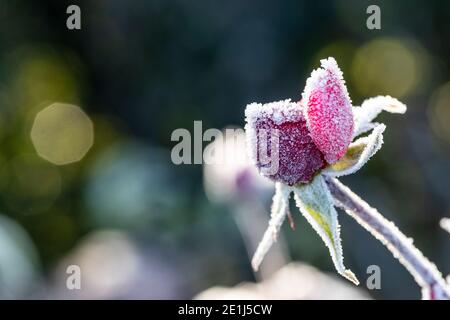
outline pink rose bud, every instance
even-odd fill
[[[303,95],[303,100],[306,107],[306,111],[305,115],[312,139],[329,164],[333,164],[344,155],[351,141],[354,127],[351,101],[348,94],[342,74],[334,58],[330,58],[321,60],[321,68],[314,70],[308,79],[306,85]]]
[[[299,103],[286,100],[262,105],[254,103],[247,106],[245,113],[247,123],[245,128],[247,136],[247,144],[251,159],[255,164],[263,175],[275,181],[278,181],[288,185],[293,185],[299,183],[306,183],[310,182],[315,174],[326,165],[323,155],[314,143],[310,136],[305,118],[303,115],[303,106]]]

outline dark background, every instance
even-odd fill
[[[79,259],[86,259],[93,277],[105,276],[97,294],[95,281],[86,297],[119,298],[190,298],[200,291],[216,285],[234,286],[240,282],[254,280],[243,241],[231,213],[233,206],[209,202],[204,192],[201,165],[174,165],[170,162],[171,132],[178,127],[193,131],[193,120],[203,120],[203,128],[222,128],[229,125],[244,126],[244,109],[247,103],[300,98],[306,79],[322,58],[334,56],[342,69],[354,104],[359,105],[366,97],[389,93],[409,105],[405,116],[382,114],[379,120],[387,124],[384,148],[358,174],[341,179],[407,234],[414,237],[416,245],[446,274],[450,273],[450,236],[438,227],[441,216],[450,216],[450,63],[450,1],[256,1],[164,0],[130,1],[121,0],[63,1],[0,0],[0,196],[0,213],[5,221],[0,229],[0,260],[1,298],[64,296],[57,288],[64,284],[65,260],[80,264]],[[30,137],[30,129],[37,112],[56,101],[78,105],[90,116],[95,128],[95,144],[81,161],[57,167],[38,157]],[[366,267],[374,263],[382,268],[382,289],[369,292],[373,297],[385,299],[420,298],[419,290],[412,278],[384,247],[346,215],[340,214],[346,264],[362,279],[366,279]],[[296,214],[297,230],[284,229],[292,258],[311,264],[322,270],[334,272],[327,250],[303,218]],[[69,31],[66,27],[66,7],[72,3],[80,5],[82,30]],[[381,7],[381,30],[368,30],[366,9],[372,3]],[[137,275],[126,276],[129,270],[140,270]],[[50,187],[56,175],[57,187]]]

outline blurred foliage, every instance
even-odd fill
[[[366,96],[389,94],[399,98],[410,107],[405,117],[382,116],[381,120],[388,125],[383,149],[359,175],[342,180],[409,235],[414,235],[417,244],[446,274],[450,273],[450,238],[438,228],[439,218],[450,215],[450,90],[450,1],[375,1],[381,8],[382,29],[371,31],[366,28],[366,9],[373,1],[350,0],[322,1],[211,1],[165,0],[131,1],[120,0],[50,1],[0,0],[0,122],[0,212],[18,225],[12,228],[9,220],[0,219],[0,226],[18,234],[28,233],[36,249],[11,248],[28,277],[40,273],[36,284],[50,283],[58,264],[84,240],[86,235],[107,229],[115,229],[128,235],[147,262],[145,276],[154,281],[165,270],[178,282],[164,292],[164,297],[185,298],[213,285],[231,285],[253,278],[243,242],[228,207],[210,203],[205,196],[200,165],[175,166],[170,162],[171,132],[178,127],[193,130],[193,120],[202,120],[204,128],[243,124],[245,104],[255,101],[266,102],[283,98],[299,99],[307,76],[323,57],[334,56],[342,67],[354,104],[359,105]],[[39,157],[31,138],[31,130],[38,112],[56,102],[78,105],[94,124],[94,145],[80,161],[58,166]],[[412,279],[381,245],[345,215],[340,215],[344,251],[348,265],[364,280],[367,265],[376,264],[382,267],[382,290],[369,293],[378,298],[419,298],[419,292]],[[326,250],[311,229],[299,224],[296,233],[287,231],[291,257],[313,264],[323,270],[332,270]],[[82,30],[70,31],[66,28],[66,7],[74,2],[82,8]],[[135,294],[101,292],[103,297],[155,297],[165,283],[151,282],[151,288],[130,290]],[[82,139],[76,131],[55,130],[54,135],[65,135],[63,140],[69,145]],[[12,258],[0,255],[0,273],[6,274],[11,266],[4,262]],[[13,295],[23,295],[23,280],[7,285],[19,288]],[[0,247],[13,243],[0,237]],[[29,292],[34,293],[35,285],[29,282]]]

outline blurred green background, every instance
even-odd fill
[[[334,56],[342,68],[354,105],[359,105],[366,97],[389,93],[409,106],[406,116],[380,115],[380,121],[387,124],[384,147],[362,171],[341,180],[416,240],[415,244],[446,274],[450,273],[450,236],[438,227],[440,217],[450,216],[450,1],[295,1],[254,0],[250,1],[166,0],[130,1],[120,0],[50,1],[0,0],[0,195],[0,298],[191,298],[200,291],[216,285],[231,286],[254,279],[243,239],[236,222],[236,205],[211,202],[205,195],[201,165],[175,165],[170,162],[171,132],[178,127],[193,131],[193,120],[202,120],[204,129],[244,125],[244,109],[247,103],[300,98],[306,79],[322,58]],[[346,264],[365,282],[367,265],[380,265],[382,274],[381,289],[368,292],[375,299],[417,299],[421,293],[412,278],[380,243],[344,214],[340,215]],[[305,262],[325,271],[335,272],[324,244],[295,209],[297,232],[284,228],[291,259]],[[66,268],[70,264],[82,265],[83,289],[79,294],[65,290]],[[81,7],[81,30],[66,29],[66,7],[74,2]],[[366,29],[366,7],[372,3],[381,7],[381,30]],[[261,215],[268,216],[271,192],[264,197]],[[65,104],[55,110],[54,102]]]

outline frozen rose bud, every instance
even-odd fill
[[[314,70],[308,79],[306,85],[303,95],[303,99],[306,109],[305,115],[312,139],[318,148],[324,155],[327,162],[333,164],[344,155],[352,139],[353,129],[353,118],[351,101],[348,94],[342,74],[334,58],[330,58],[321,60],[321,68]]]
[[[310,182],[315,174],[326,165],[323,155],[311,139],[303,112],[300,103],[292,102],[289,100],[285,100],[262,105],[254,103],[247,106],[245,113],[247,123],[245,128],[247,136],[247,143],[250,153],[250,157],[263,175],[275,181],[278,181],[288,185]]]

